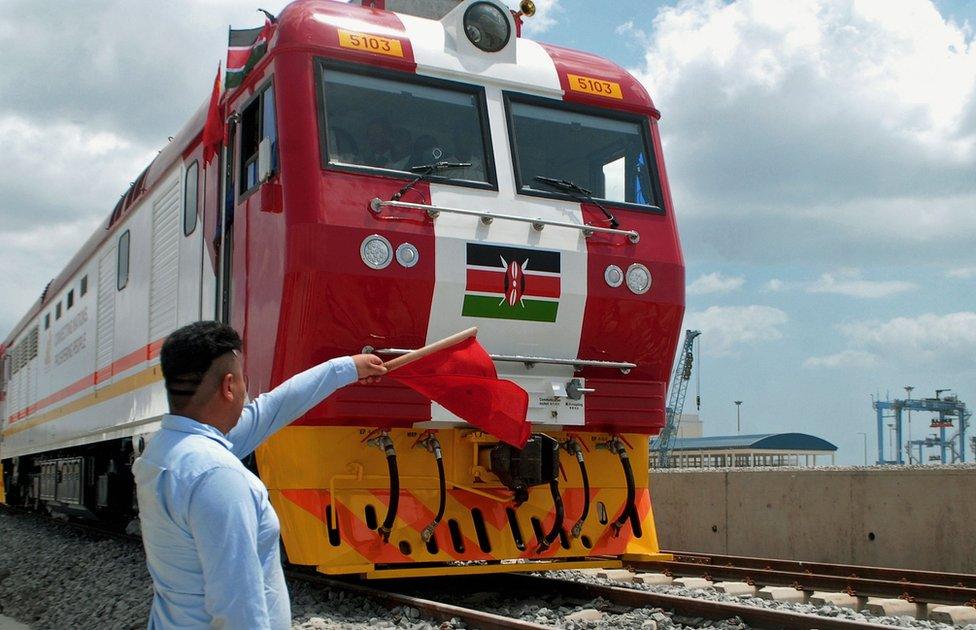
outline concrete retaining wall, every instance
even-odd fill
[[[651,472],[652,499],[660,545],[665,549],[955,572],[976,573],[976,468],[831,470]]]

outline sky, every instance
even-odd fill
[[[877,457],[872,396],[904,396],[904,385],[915,386],[914,398],[948,387],[976,408],[976,112],[976,4],[967,0],[684,0],[673,2],[654,0],[536,0],[540,12],[526,24],[528,37],[602,54],[640,77],[660,110],[665,157],[687,268],[688,291],[685,327],[703,330],[695,388],[700,384],[702,418],[707,436],[736,433],[735,400],[741,400],[742,433],[801,431],[824,437],[839,446],[838,462],[854,464]],[[226,42],[226,26],[258,26],[261,17],[247,0],[178,0],[162,3],[109,0],[57,4],[7,0],[0,16],[0,139],[0,296],[0,336],[4,336],[110,210],[126,187],[206,98]],[[915,416],[912,432],[915,439],[928,435],[927,417]],[[278,12],[285,2],[262,0],[261,7]]]

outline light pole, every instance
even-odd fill
[[[867,467],[867,433],[863,432],[857,432],[857,434],[863,436],[864,464]]]
[[[894,459],[895,463],[897,463],[897,453],[894,449],[894,443],[895,427],[894,423],[888,423],[889,433],[889,447],[891,455]]]
[[[737,434],[741,433],[741,418],[740,413],[741,405],[743,401],[737,400],[733,402],[736,406],[737,416]]]
[[[912,440],[911,415],[911,408],[909,407],[907,411],[907,437],[909,445]],[[911,401],[911,394],[915,386],[904,386],[904,388],[907,394],[907,400]],[[911,448],[908,449],[909,461],[910,465],[912,460],[912,455]],[[899,449],[901,446],[899,444]]]

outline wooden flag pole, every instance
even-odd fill
[[[443,349],[451,346],[471,337],[475,337],[478,331],[478,327],[473,327],[457,333],[428,345],[392,359],[383,364],[389,372]]]

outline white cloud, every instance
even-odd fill
[[[616,34],[631,39],[629,40],[649,45],[650,37],[647,32],[638,27],[633,19],[631,19],[617,26],[615,30]]]
[[[708,274],[704,274],[700,276],[687,287],[687,293],[690,295],[702,295],[716,293],[726,293],[741,289],[745,282],[745,278],[736,276],[734,277],[726,276],[718,272]]]
[[[963,311],[944,315],[926,314],[915,317],[899,317],[888,320],[863,320],[838,325],[837,329],[847,340],[850,347],[838,353],[824,356],[814,356],[805,360],[803,366],[809,368],[862,368],[888,364],[898,364],[914,368],[918,366],[934,366],[941,370],[972,370],[974,365],[973,358],[976,354],[976,312]]]
[[[910,282],[893,280],[881,281],[864,279],[863,274],[859,269],[851,268],[843,268],[824,273],[816,280],[784,280],[776,278],[767,281],[762,287],[762,292],[782,292],[795,289],[802,289],[809,293],[846,295],[850,297],[863,298],[878,298],[887,297],[916,289],[916,285]]]
[[[806,0],[784,3],[774,0],[689,0],[661,10],[651,25],[636,19],[620,27],[630,33],[647,32],[647,54],[638,71],[660,110],[672,187],[690,257],[757,262],[831,260],[843,265],[882,260],[948,263],[976,229],[976,179],[976,49],[972,29],[944,19],[930,0]]]
[[[949,366],[958,366],[972,369],[976,350],[976,312],[963,311],[944,315],[926,314],[915,317],[898,317],[886,321],[866,320],[838,325],[838,330],[849,340],[851,347],[877,355],[887,361],[896,361],[906,365],[938,364],[943,369]]]
[[[783,291],[789,288],[790,284],[791,283],[775,278],[770,280],[764,284],[762,290],[765,292],[778,292]]]
[[[0,230],[0,249],[3,253],[4,273],[0,275],[0,293],[6,297],[0,301],[0,341],[2,341],[40,295],[47,283],[68,261],[82,244],[94,231],[98,224],[104,217],[91,217],[73,221],[51,224],[40,224],[28,229],[19,231]]]
[[[946,277],[956,279],[971,279],[976,278],[976,267],[963,267],[947,270],[946,273]]]
[[[156,154],[155,150],[114,133],[67,122],[41,124],[17,115],[0,114],[0,135],[4,140],[4,151],[0,152],[0,188],[3,192],[3,202],[0,206],[0,233],[45,221],[73,221],[98,214],[106,217],[111,211],[118,197],[149,163]]]
[[[713,306],[699,312],[687,312],[685,320],[685,327],[702,331],[701,343],[703,351],[709,356],[723,356],[733,353],[741,346],[783,339],[783,333],[781,329],[788,321],[788,316],[780,309],[759,305],[725,307]]]
[[[835,354],[807,358],[802,365],[807,368],[866,368],[878,365],[878,357],[872,353],[854,350],[845,350]]]
[[[825,273],[817,280],[809,284],[806,289],[809,293],[823,293],[836,294],[860,298],[879,298],[886,297],[915,289],[916,285],[910,282],[900,281],[874,281],[862,279],[860,271],[854,270],[843,270],[836,273]]]

